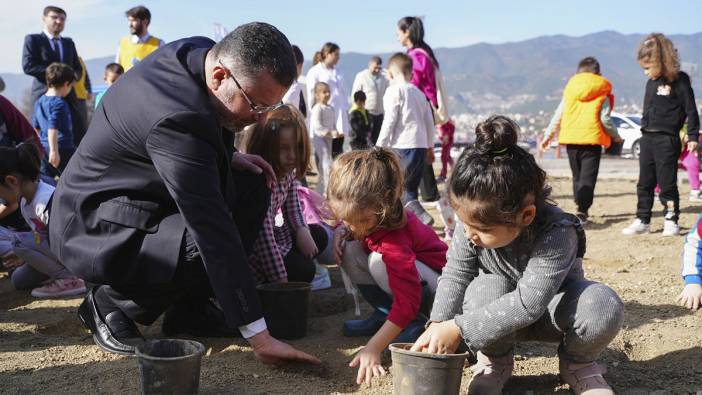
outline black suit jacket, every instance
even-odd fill
[[[205,79],[204,58],[215,42],[205,37],[193,37],[168,44],[149,56],[109,88],[95,112],[88,131],[59,181],[50,210],[50,242],[52,250],[73,273],[91,282],[115,285],[149,285],[169,282],[175,272],[186,227],[199,250],[213,290],[224,311],[229,325],[237,326],[253,322],[263,315],[238,230],[231,216],[233,197],[236,192],[232,179],[230,165],[234,134],[223,129],[209,100]]]
[[[61,61],[60,54],[53,50],[50,42],[47,36],[43,33],[26,35],[23,48],[22,63],[24,73],[33,77],[32,92],[32,106],[39,97],[45,93],[47,89],[45,72],[47,67],[52,63]],[[76,80],[79,79],[82,72],[82,67],[79,61],[74,42],[70,38],[64,37],[60,38],[63,48],[63,63],[67,64],[73,68],[76,75]],[[72,92],[68,101],[74,101],[75,97]]]

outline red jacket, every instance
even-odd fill
[[[381,254],[387,270],[390,288],[393,294],[393,303],[387,319],[402,328],[415,319],[419,311],[421,300],[421,280],[414,261],[420,261],[438,273],[441,272],[446,263],[447,244],[440,240],[432,228],[422,223],[412,212],[406,211],[407,219],[406,225],[400,229],[376,231],[364,239],[367,249]]]

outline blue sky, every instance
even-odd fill
[[[349,51],[367,53],[391,51],[401,49],[394,36],[397,19],[406,15],[419,15],[425,18],[426,41],[434,47],[454,47],[483,42],[497,43],[522,40],[544,35],[562,34],[578,36],[604,30],[614,30],[624,33],[640,33],[659,31],[669,34],[684,34],[702,31],[702,2],[695,0],[638,1],[594,0],[573,2],[564,0],[504,1],[493,0],[475,1],[416,0],[396,1],[384,0],[308,1],[260,0],[255,1],[191,0],[157,0],[140,2],[151,10],[153,18],[150,32],[167,41],[193,35],[213,36],[214,23],[220,23],[230,29],[242,23],[255,20],[266,21],[279,27],[293,43],[298,44],[308,58],[326,41],[338,42],[343,52]],[[124,11],[140,1],[109,0],[65,0],[52,3],[65,9],[69,15],[64,35],[74,38],[80,55],[87,59],[114,54],[119,37],[128,34]],[[24,34],[41,31],[41,13],[47,2],[36,0],[5,0],[5,11],[0,16],[2,56],[0,60],[0,72],[21,72],[21,48]]]

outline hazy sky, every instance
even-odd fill
[[[497,43],[509,41],[518,41],[543,35],[564,34],[577,36],[603,30],[614,30],[624,33],[640,33],[659,31],[669,34],[702,32],[702,0],[637,1],[599,0],[574,1],[558,0],[530,1],[481,1],[415,0],[397,1],[383,0],[301,1],[267,0],[245,1],[203,0],[155,0],[141,2],[151,10],[153,20],[150,29],[153,34],[167,41],[194,35],[213,36],[214,23],[220,23],[230,29],[242,23],[257,20],[274,24],[286,34],[292,43],[299,44],[308,59],[326,40],[338,43],[344,53],[350,51],[368,53],[401,50],[395,38],[396,21],[402,16],[417,15],[425,17],[426,41],[434,47],[454,47],[483,42]],[[120,37],[128,33],[124,11],[140,2],[117,0],[65,0],[52,3],[67,10],[68,18],[64,35],[72,37],[76,43],[79,54],[86,59],[114,54]],[[32,0],[2,0],[4,10],[0,16],[2,56],[0,60],[0,72],[21,72],[21,50],[24,34],[42,31],[41,14],[46,1]]]

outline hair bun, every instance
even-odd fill
[[[519,126],[515,122],[509,118],[501,115],[493,115],[476,126],[475,133],[476,133],[475,148],[482,154],[486,154],[499,155],[506,152],[509,149],[517,144],[519,130]]]

